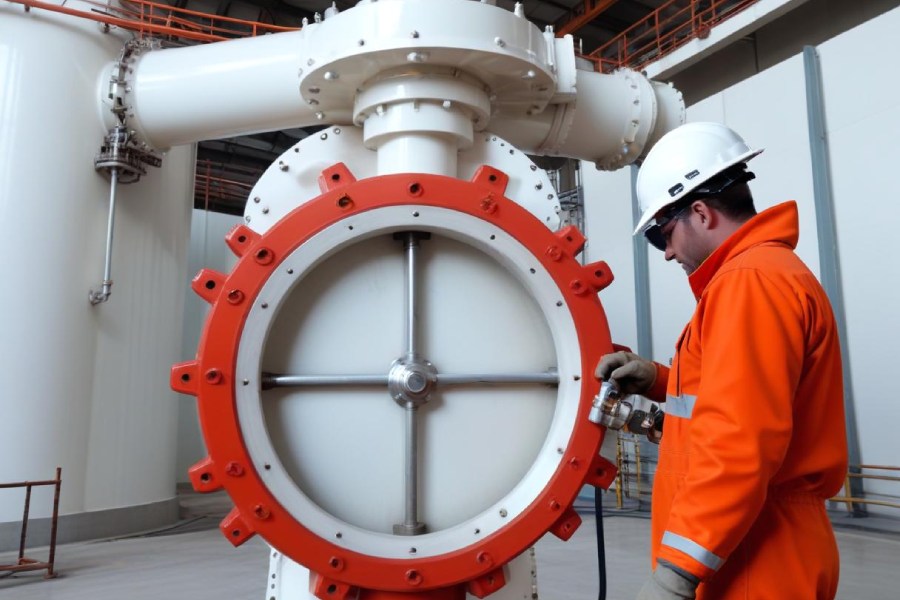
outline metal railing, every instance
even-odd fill
[[[85,18],[137,32],[139,37],[150,35],[163,39],[176,40],[189,40],[195,42],[212,42],[293,30],[297,27],[287,27],[215,15],[181,8],[147,0],[124,0],[117,5],[89,0],[85,1],[98,7],[90,10],[85,10],[33,0],[7,0],[25,6],[25,10],[38,9]]]
[[[9,565],[0,565],[0,572],[16,572],[42,570],[47,569],[46,579],[57,577],[54,569],[58,516],[58,510],[61,485],[61,468],[57,467],[55,479],[42,481],[30,481],[11,483],[0,483],[0,489],[9,488],[26,488],[23,517],[18,555],[16,563]],[[40,486],[55,486],[50,533],[49,556],[46,562],[36,560],[25,556],[25,552],[30,508],[32,488]]]
[[[221,204],[230,205],[243,205],[258,178],[263,174],[264,169],[257,169],[207,160],[198,160],[196,164],[194,192],[195,206],[202,205],[207,208]]]
[[[672,52],[694,39],[703,39],[708,36],[711,28],[734,16],[757,2],[759,0],[670,0],[585,57],[594,62],[598,71],[607,73],[623,67],[638,70]]]
[[[866,473],[863,471],[881,471],[896,472],[900,473],[900,467],[892,466],[870,465],[858,465],[857,469],[854,469],[846,475],[844,487],[844,496],[838,496],[828,499],[833,502],[845,503],[849,513],[854,514],[853,505],[858,504],[864,504],[884,506],[900,509],[900,503],[874,499],[854,497],[851,492],[851,488],[850,483],[853,478],[900,482],[900,476],[896,476],[884,474],[876,474]],[[852,472],[856,470],[860,472]]]

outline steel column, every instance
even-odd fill
[[[810,145],[821,277],[822,284],[831,301],[841,345],[845,416],[849,459],[851,474],[860,474],[861,456],[852,387],[847,337],[846,316],[841,281],[839,256],[838,252],[832,188],[822,89],[822,81],[817,52],[814,46],[805,46],[803,50],[808,122],[808,132]],[[864,492],[861,478],[850,477],[850,488],[852,497],[863,498]],[[853,503],[853,517],[867,517],[866,507],[858,503]]]

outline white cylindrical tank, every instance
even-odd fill
[[[89,534],[96,536],[151,526],[176,519],[175,484],[176,396],[167,389],[166,372],[179,355],[194,158],[193,147],[176,148],[139,183],[118,187],[111,299],[95,307],[88,302],[88,289],[98,289],[103,275],[110,182],[92,168],[105,131],[98,101],[102,71],[117,57],[126,38],[121,32],[106,33],[93,21],[5,3],[0,8],[0,217],[7,230],[0,266],[4,289],[0,297],[0,407],[0,453],[4,458],[0,481],[51,479],[57,466],[63,467],[59,541]],[[0,496],[0,539],[14,543],[22,515],[22,495],[8,491]],[[42,545],[41,520],[51,513],[52,491],[37,488],[32,496],[29,540]],[[91,10],[92,5],[71,1],[66,6]]]

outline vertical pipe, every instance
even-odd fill
[[[96,292],[92,291],[89,294],[90,304],[95,305],[107,301],[111,293],[111,265],[115,216],[116,195],[118,179],[118,171],[116,167],[110,168],[110,192],[107,229],[106,244],[106,250],[104,266],[104,274],[100,291]]]
[[[417,425],[416,420],[417,408],[411,401],[405,405],[406,417],[405,487],[405,513],[404,524],[409,531],[414,530],[417,523]],[[405,245],[406,253],[406,317],[407,358],[411,360],[415,358],[417,352],[415,318],[416,309],[415,276],[417,248],[418,244],[414,232],[407,232]]]
[[[56,477],[51,524],[48,564],[49,564],[47,578],[55,577],[54,567],[58,520],[59,504],[61,489],[61,467],[57,467],[56,472]]]
[[[804,46],[803,52],[808,120],[808,131],[811,155],[819,255],[822,284],[831,301],[841,346],[844,393],[844,402],[850,473],[860,473],[861,456],[852,387],[846,324],[846,315],[841,284],[840,265],[838,252],[827,138],[825,122],[821,74],[817,53],[814,46]],[[852,477],[850,481],[852,496],[861,499],[864,495],[862,478]],[[854,503],[853,517],[868,516],[865,505]]]
[[[116,191],[118,179],[118,172],[117,168],[112,168],[110,174],[111,178],[108,222],[107,229],[107,250],[105,259],[103,287],[105,295],[109,294],[108,284],[111,285],[111,264],[113,240],[115,216]]]
[[[418,241],[414,232],[408,232],[406,235],[405,245],[406,253],[406,276],[407,318],[406,327],[407,349],[407,356],[411,358],[417,354],[416,339],[416,312],[417,308],[416,304],[417,300],[416,293],[416,264],[418,245]]]
[[[652,354],[652,333],[648,259],[648,245],[642,236],[634,236],[632,240],[634,256],[635,301],[636,311],[637,341],[637,353],[644,357],[650,358]],[[631,165],[631,174],[632,208],[634,227],[639,222],[641,214],[636,192],[637,166]]]
[[[416,418],[417,408],[412,402],[408,402],[406,407],[406,486],[405,527],[410,531],[414,531],[418,525],[417,508],[417,422]]]
[[[24,506],[22,525],[20,538],[20,542],[18,558],[19,559],[18,564],[22,564],[22,560],[24,555],[27,533],[27,528],[29,516],[32,485],[26,483],[26,494]]]

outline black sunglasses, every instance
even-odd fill
[[[644,235],[650,244],[657,249],[664,252],[667,245],[667,234],[664,234],[662,230],[667,224],[681,217],[684,212],[690,207],[694,200],[693,198],[688,202],[681,202],[671,207],[662,215],[655,219],[655,223],[645,230]]]

